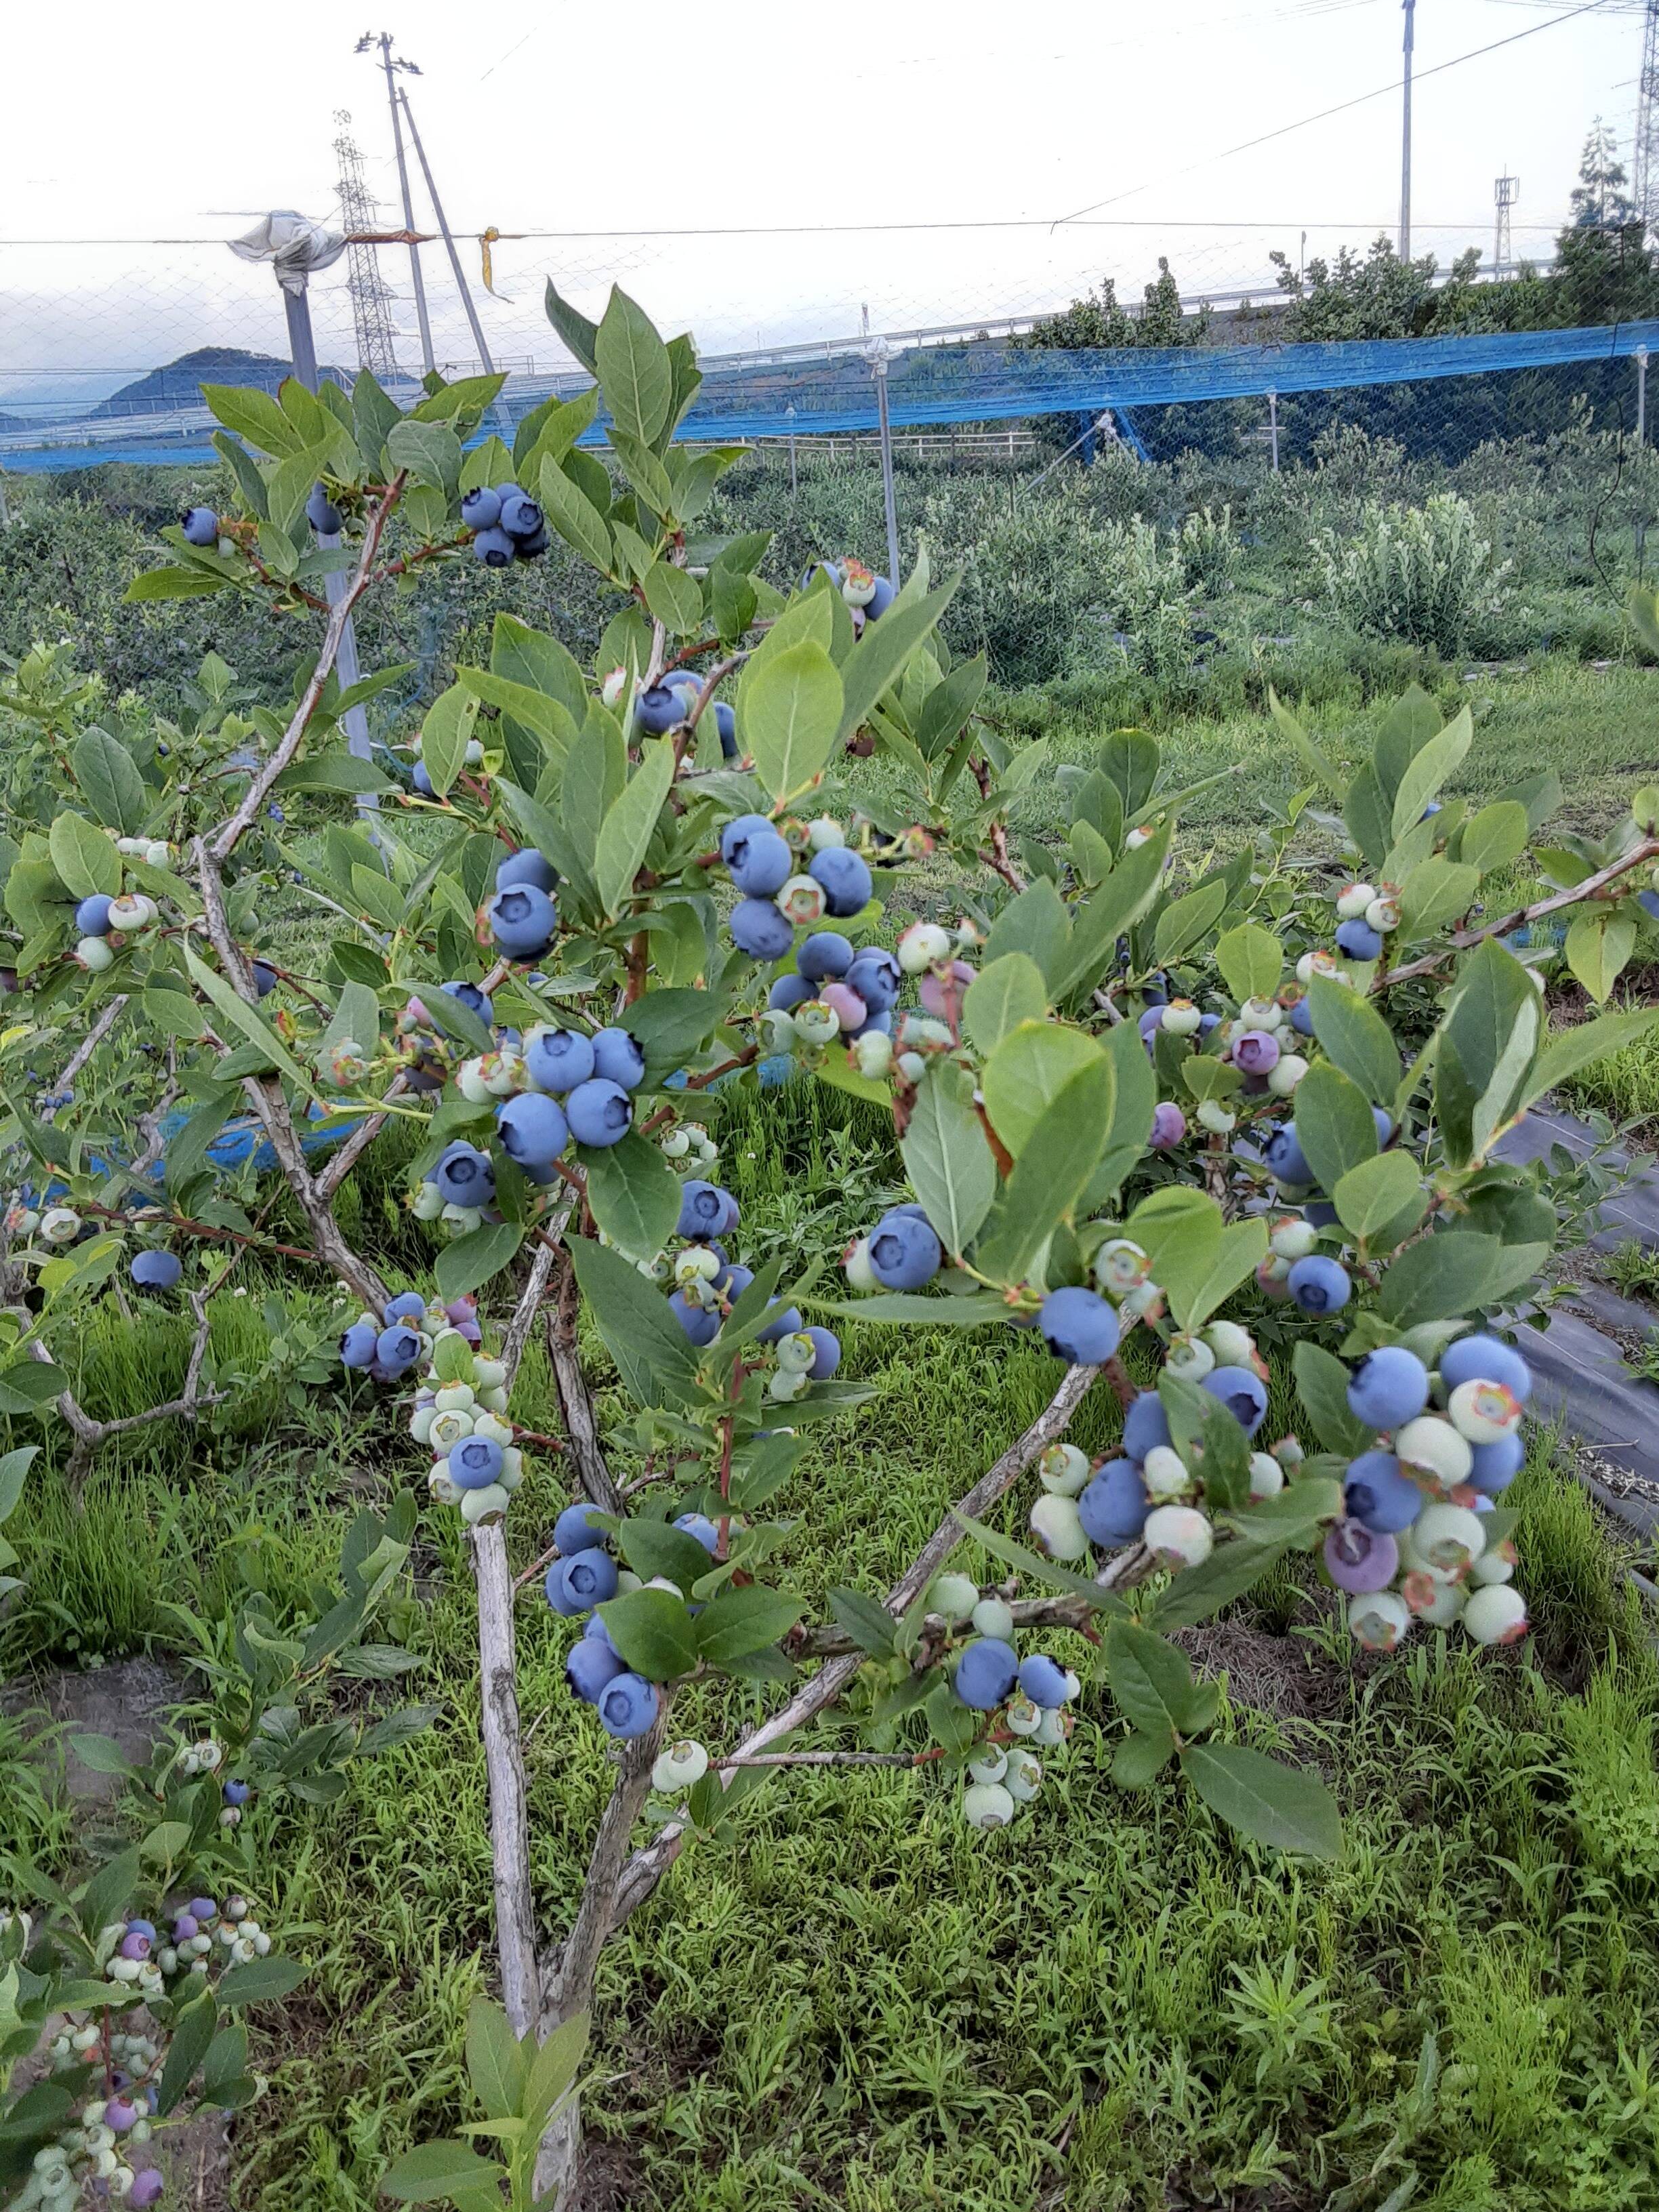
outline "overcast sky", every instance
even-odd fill
[[[539,303],[545,273],[594,313],[614,277],[664,324],[692,328],[705,351],[846,335],[866,302],[877,328],[965,323],[1056,306],[1106,272],[1132,297],[1166,252],[1188,295],[1261,284],[1269,246],[1311,253],[1365,241],[1398,220],[1400,112],[1397,91],[1240,154],[1224,150],[1399,78],[1399,0],[1060,0],[1019,10],[964,0],[890,0],[884,8],[780,10],[774,0],[536,11],[457,9],[449,0],[404,0],[391,27],[424,73],[406,82],[471,279],[483,228],[565,234],[502,244],[495,257],[501,301],[480,300],[487,334],[503,364],[557,358]],[[74,13],[73,130],[63,99],[9,101],[0,153],[0,399],[48,386],[20,371],[84,372],[93,390],[208,343],[285,351],[274,284],[215,244],[88,246],[4,240],[222,240],[267,207],[335,210],[334,111],[347,108],[389,221],[397,197],[383,81],[337,8],[289,15],[176,0],[161,14],[97,0]],[[1557,9],[1516,0],[1418,0],[1414,209],[1417,251],[1491,244],[1493,178],[1517,174],[1516,251],[1544,251],[1564,212],[1586,130],[1600,112],[1628,149],[1640,52],[1641,14],[1617,0],[1548,28]],[[7,72],[15,84],[65,83],[64,18],[19,4],[7,21]],[[323,358],[354,362],[343,264],[314,288]],[[471,351],[448,270],[435,246],[426,262],[441,352],[458,360]],[[988,226],[774,236],[645,237],[651,231],[857,224]],[[381,266],[399,291],[400,349],[417,366],[404,252],[386,249]],[[1522,31],[1534,35],[1436,76],[1436,64]],[[416,175],[416,225],[430,227]]]

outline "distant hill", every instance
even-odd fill
[[[281,358],[232,348],[211,347],[197,349],[125,386],[91,410],[86,420],[121,418],[174,411],[180,407],[199,404],[199,386],[204,382],[254,386],[273,393],[283,380],[293,373],[291,363]],[[351,373],[335,368],[323,368],[319,373],[349,392],[353,380]]]

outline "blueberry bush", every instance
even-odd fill
[[[1232,854],[1180,849],[1182,805],[1152,737],[1119,731],[1061,778],[1067,817],[1051,841],[1011,838],[1007,816],[1043,758],[980,718],[984,662],[952,658],[939,631],[957,585],[921,561],[902,586],[831,547],[784,593],[760,576],[767,537],[699,531],[732,450],[677,444],[698,369],[619,291],[596,326],[549,289],[549,313],[594,386],[487,433],[499,379],[436,380],[409,413],[377,386],[207,391],[239,509],[189,509],[133,599],[241,599],[317,641],[282,714],[204,664],[189,726],[76,715],[49,653],[27,672],[38,736],[7,769],[4,906],[16,943],[0,1076],[19,1176],[4,1226],[0,1398],[11,1418],[67,1426],[73,1480],[115,1431],[82,1407],[52,1351],[93,1301],[187,1300],[198,1328],[184,1389],[137,1421],[223,1422],[257,1376],[215,1364],[212,1305],[246,1255],[283,1263],[347,1304],[303,1341],[271,1331],[283,1388],[380,1395],[390,1449],[423,1467],[429,1510],[462,1517],[475,1583],[501,1999],[473,2007],[466,2060],[482,2121],[398,2160],[383,2186],[398,2202],[565,2203],[580,2144],[578,2087],[600,1950],[680,1856],[729,1842],[747,1797],[804,1765],[936,1769],[943,1802],[978,1836],[1014,1828],[1089,1695],[1110,1698],[1126,1818],[1170,1770],[1223,1820],[1281,1853],[1334,1855],[1338,1822],[1322,1782],[1237,1742],[1179,1642],[1295,1552],[1313,1554],[1370,1650],[1431,1628],[1509,1644],[1528,1624],[1510,1484],[1533,1378],[1512,1322],[1559,1233],[1544,1174],[1494,1152],[1528,1103],[1659,1020],[1614,1009],[1553,1036],[1527,931],[1569,912],[1568,961],[1599,1004],[1652,933],[1659,790],[1599,848],[1540,847],[1559,890],[1513,914],[1482,902],[1540,836],[1560,793],[1545,774],[1478,808],[1440,797],[1472,734],[1408,693],[1349,777],[1274,703],[1303,788]],[[343,1766],[426,1724],[426,1708],[346,1717],[339,1682],[392,1680],[409,1657],[365,1632],[402,1589],[417,1513],[410,1493],[353,1522],[335,1584],[301,1620],[251,1590],[227,1632],[198,1620],[203,1707],[143,1769],[82,1738],[124,1780],[133,1829],[70,1894],[21,1864],[0,1949],[0,2027],[9,2065],[55,2021],[48,2075],[9,2094],[0,2172],[29,2204],[160,2193],[139,2148],[171,2113],[257,2095],[236,2007],[296,1985],[251,1909],[265,1808],[337,1795]],[[1038,1334],[1057,1364],[1050,1402],[943,1517],[890,1589],[836,1587],[821,1620],[789,1583],[790,1523],[778,1510],[812,1424],[850,1416],[868,1394],[841,1373],[841,1321]],[[366,759],[346,744],[345,717],[408,672],[337,678],[346,616],[463,562],[534,562],[556,537],[591,567],[611,612],[592,665],[508,613],[403,741]],[[790,1079],[828,1084],[890,1113],[909,1189],[828,1268],[750,1249],[718,1169],[723,1103]],[[514,1604],[544,1601],[569,1627],[567,1726],[614,1741],[615,1781],[568,1924],[538,1924],[514,1663]],[[344,1202],[367,1146],[408,1146],[407,1220],[374,1221]],[[708,1675],[749,1686],[750,1725],[712,1747],[673,1723]],[[626,1432],[603,1437],[576,1351],[584,1306],[634,1407]],[[513,1389],[532,1330],[546,1334],[562,1433],[515,1422]],[[1304,1419],[1298,1434],[1266,1436],[1267,1352],[1289,1357]],[[1117,1447],[1091,1461],[1066,1435],[1091,1391],[1121,1411]],[[328,936],[318,979],[284,957],[293,914]],[[921,866],[962,887],[957,918],[938,921]],[[815,1744],[810,1724],[834,1709],[866,1747]],[[423,1287],[390,1291],[392,1249],[420,1253]],[[28,1447],[0,1465],[0,1506],[27,1479]]]

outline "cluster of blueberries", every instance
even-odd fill
[[[635,728],[645,736],[663,736],[689,720],[702,687],[701,681],[690,670],[676,670],[640,692],[634,706]],[[723,758],[736,759],[738,752],[736,719],[732,705],[717,699],[711,705]],[[603,692],[607,704],[617,704],[628,684],[627,671],[617,670],[607,679]]]
[[[682,1185],[682,1204],[675,1235],[687,1242],[669,1264],[675,1287],[668,1297],[669,1308],[688,1340],[699,1349],[714,1341],[732,1306],[754,1280],[753,1270],[732,1261],[720,1239],[731,1236],[740,1221],[739,1204],[729,1190],[702,1178],[690,1178]],[[842,1353],[838,1338],[825,1327],[805,1327],[797,1307],[781,1308],[775,1297],[756,1340],[772,1349],[775,1364],[769,1382],[769,1395],[778,1403],[788,1403],[803,1395],[812,1382],[829,1381],[837,1370]]]
[[[891,606],[897,593],[891,581],[854,556],[847,556],[810,562],[801,579],[801,589],[809,589],[816,575],[823,573],[840,592],[853,617],[854,635],[860,634],[865,623],[878,620]]]
[[[422,1292],[408,1291],[389,1299],[381,1321],[366,1312],[348,1326],[339,1339],[339,1355],[344,1367],[366,1370],[376,1382],[396,1383],[421,1359],[430,1357],[438,1337],[453,1329],[474,1347],[482,1342],[475,1298],[470,1295],[445,1305],[430,1307]]]
[[[1044,1653],[1021,1656],[1014,1644],[1015,1617],[1007,1601],[995,1591],[983,1595],[971,1578],[948,1572],[937,1577],[928,1591],[928,1607],[953,1632],[969,1628],[974,1633],[957,1656],[950,1680],[953,1696],[971,1711],[994,1716],[988,1735],[967,1765],[960,1810],[969,1826],[985,1833],[1006,1827],[1041,1789],[1043,1765],[1032,1747],[1061,1746],[1068,1735],[1067,1711],[1081,1688],[1076,1674]],[[1049,1448],[1039,1465],[1046,1480],[1053,1474],[1069,1480],[1073,1462],[1085,1480],[1088,1462],[1076,1447],[1062,1443]]]
[[[1344,1492],[1345,1516],[1325,1540],[1324,1561],[1333,1582],[1349,1595],[1352,1632],[1369,1650],[1390,1652],[1418,1621],[1438,1627],[1459,1622],[1476,1644],[1513,1643],[1528,1632],[1525,1601],[1512,1584],[1516,1553],[1507,1539],[1488,1544],[1483,1517],[1516,1476],[1525,1454],[1519,1427],[1534,1380],[1522,1353],[1488,1333],[1457,1336],[1440,1354],[1437,1375],[1405,1346],[1382,1346],[1359,1360],[1346,1387],[1349,1409],[1379,1437],[1347,1467]]]
[[[184,1996],[180,1978],[205,1980],[216,1954],[226,1967],[270,1954],[271,1942],[240,1895],[221,1901],[203,1894],[175,1908],[165,1938],[147,1917],[133,1915],[102,1928],[95,1942],[95,1957],[106,1978],[129,1989],[135,2010],[130,2027],[70,2010],[48,2046],[53,2072],[66,2075],[102,2065],[106,2093],[82,2102],[72,2124],[36,2153],[21,2192],[11,2201],[22,2212],[70,2212],[88,2191],[94,2198],[142,2207],[155,2206],[164,2194],[165,2179],[160,2168],[134,2159],[154,2137],[167,2045],[138,2008],[169,1996]]]
[[[88,973],[103,973],[112,967],[126,939],[155,925],[161,917],[157,902],[141,890],[114,895],[94,893],[80,898],[74,909],[74,925],[78,935],[72,957]],[[119,840],[123,848],[133,848],[152,866],[166,866],[170,848],[162,841]]]
[[[1387,884],[1376,887],[1360,881],[1344,884],[1334,903],[1339,923],[1335,933],[1336,947],[1345,957],[1362,963],[1374,963],[1382,956],[1386,937],[1399,927],[1402,918],[1401,895],[1398,886]],[[1436,805],[1425,811],[1431,814],[1440,811]]]
[[[223,526],[216,511],[203,505],[186,509],[180,516],[179,527],[186,543],[202,550],[216,546]],[[319,481],[308,495],[304,511],[308,525],[320,536],[338,536],[343,529],[343,518],[337,506],[331,500],[323,483]]]
[[[794,968],[777,976],[769,993],[767,1023],[774,1050],[795,1049],[808,1060],[839,1037],[845,1037],[858,1072],[878,1081],[895,1072],[906,1083],[920,1082],[930,1054],[951,1049],[957,1041],[957,1023],[951,1018],[975,970],[953,956],[957,939],[940,925],[918,921],[902,933],[895,953],[873,946],[855,947],[841,932],[814,930],[798,948]],[[923,1011],[899,1012],[897,1004],[905,976],[918,980]]]
[[[433,1366],[417,1395],[409,1425],[413,1439],[434,1454],[428,1480],[428,1492],[438,1504],[457,1506],[470,1526],[504,1512],[526,1470],[507,1410],[506,1364],[475,1352],[467,1359],[458,1348],[453,1355],[446,1355],[445,1338],[447,1332],[433,1340]]]
[[[659,1707],[661,1687],[630,1668],[617,1649],[596,1607],[641,1585],[639,1577],[617,1565],[609,1550],[606,1528],[591,1505],[580,1501],[562,1511],[555,1525],[554,1543],[557,1554],[545,1574],[544,1589],[550,1607],[562,1619],[584,1619],[584,1629],[566,1657],[566,1680],[574,1698],[593,1707],[606,1734],[623,1741],[643,1735],[654,1723]],[[702,1545],[712,1557],[719,1546],[719,1530],[707,1516],[686,1512],[672,1524]],[[684,1595],[673,1584],[655,1577],[651,1584]]]
[[[804,826],[805,872],[797,872],[800,848],[769,817],[753,812],[735,817],[722,830],[720,851],[738,898],[729,919],[732,941],[740,951],[757,960],[778,961],[792,951],[796,927],[811,927],[821,919],[849,920],[861,914],[871,901],[874,884],[867,860],[847,843],[843,827],[827,816]],[[794,824],[799,837],[804,825]]]
[[[495,487],[477,487],[464,494],[459,506],[462,524],[474,532],[473,550],[477,558],[494,569],[508,567],[516,560],[533,560],[546,552],[550,540],[541,506],[515,484],[509,482]]]

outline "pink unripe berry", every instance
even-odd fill
[[[957,959],[949,963],[948,984],[945,975],[934,971],[924,975],[918,988],[921,1004],[929,1013],[940,1019],[949,1019],[951,1001],[959,1010],[966,987],[974,981],[977,972],[969,963]]]
[[[823,1004],[830,1007],[836,1016],[842,1031],[849,1033],[862,1029],[868,1018],[868,1010],[863,999],[845,982],[833,981],[823,986],[820,994]]]
[[[1187,1133],[1186,1119],[1181,1109],[1171,1102],[1162,1102],[1156,1107],[1148,1142],[1153,1151],[1168,1152],[1181,1143]]]
[[[1247,1074],[1266,1076],[1271,1073],[1281,1056],[1281,1048],[1278,1040],[1270,1031],[1257,1029],[1247,1030],[1235,1039],[1232,1047],[1232,1058],[1235,1065]]]
[[[1355,1520],[1344,1521],[1328,1533],[1323,1549],[1324,1562],[1334,1584],[1352,1595],[1364,1595],[1384,1589],[1391,1583],[1400,1566],[1398,1542],[1392,1535],[1369,1532]]]

